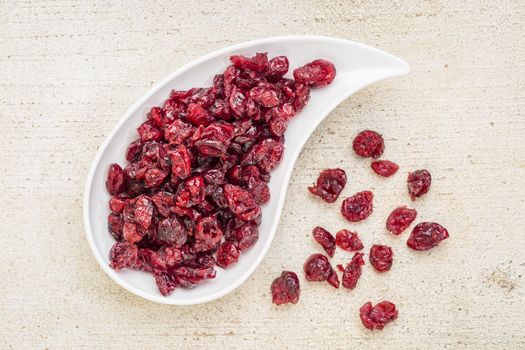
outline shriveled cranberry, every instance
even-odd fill
[[[187,139],[191,136],[194,129],[191,125],[179,119],[177,119],[165,128],[165,140],[169,143],[174,145],[178,145],[183,143]]]
[[[369,191],[363,191],[357,193],[350,197],[345,199],[342,203],[341,210],[342,215],[348,220],[352,222],[357,222],[365,219],[372,213],[373,209],[373,193]]]
[[[171,294],[176,288],[179,285],[175,276],[167,273],[158,273],[156,274],[155,275],[155,281],[160,292],[163,296],[167,296]]]
[[[341,264],[337,265],[338,269],[343,272],[342,281],[342,285],[346,288],[351,290],[355,288],[360,277],[362,272],[361,266],[365,264],[363,257],[365,255],[362,253],[355,253],[353,257],[344,269]]]
[[[369,302],[365,303],[360,309],[360,317],[363,324],[367,329],[374,330],[382,330],[386,324],[398,318],[398,312],[395,305],[388,301],[382,301],[374,306]]]
[[[380,157],[383,153],[384,149],[384,141],[381,135],[374,131],[370,130],[365,130],[360,132],[359,132],[353,141],[353,149],[357,155],[367,158],[369,157],[376,158]]]
[[[195,243],[194,247],[197,252],[210,250],[216,247],[221,240],[223,236],[223,232],[217,220],[217,215],[212,215],[203,218],[198,221],[196,226],[195,233]]]
[[[310,95],[310,89],[308,85],[304,84],[295,84],[295,88],[294,95],[295,93],[294,107],[296,111],[298,111],[302,110],[307,103],[309,99]]]
[[[268,66],[268,59],[266,53],[258,53],[252,57],[247,57],[240,55],[234,55],[230,57],[230,60],[235,67],[243,69],[247,69],[252,70],[258,72],[262,72],[266,70]]]
[[[397,164],[391,161],[387,160],[378,160],[371,163],[371,167],[375,173],[383,177],[389,177],[393,175],[398,171],[399,167]]]
[[[138,139],[129,144],[129,145],[126,152],[126,160],[132,162],[132,161],[136,161],[140,156],[144,142],[140,139]]]
[[[317,180],[315,185],[308,187],[309,191],[313,194],[318,196],[324,200],[329,203],[335,202],[344,188],[346,184],[347,180],[346,174],[344,170],[337,168],[335,169],[326,169],[321,172]]]
[[[213,117],[209,111],[201,105],[196,103],[191,103],[188,105],[186,119],[191,123],[195,125],[204,125],[204,126],[208,125],[214,121]]]
[[[137,260],[138,254],[138,247],[134,244],[127,242],[118,242],[113,245],[110,251],[110,266],[116,270],[120,270],[125,268],[129,268],[133,267]]]
[[[140,225],[144,229],[148,229],[152,223],[153,213],[153,205],[149,197],[142,195],[128,201],[123,211],[124,216],[124,220],[127,222],[134,223]]]
[[[173,149],[168,152],[168,156],[171,162],[171,178],[172,182],[176,182],[179,180],[187,178],[191,173],[191,157],[189,151],[184,145],[180,145]]]
[[[396,235],[400,234],[414,221],[417,216],[417,210],[409,208],[405,206],[401,206],[393,210],[387,219],[386,226],[387,230]]]
[[[168,174],[168,172],[158,168],[150,168],[145,172],[144,177],[144,183],[146,187],[151,188],[157,187],[160,186]]]
[[[416,197],[420,197],[428,192],[431,184],[431,174],[427,170],[423,169],[424,170],[417,170],[411,173],[409,173],[407,181],[408,191],[413,201]]]
[[[363,243],[359,237],[357,232],[354,232],[344,229],[341,230],[336,233],[336,245],[342,249],[348,251],[357,251],[363,249]]]
[[[224,187],[224,194],[229,207],[232,212],[240,217],[245,221],[253,220],[260,215],[260,207],[255,201],[253,197],[249,192],[238,186],[227,184]]]
[[[323,247],[327,254],[331,257],[333,257],[335,250],[336,246],[335,243],[335,239],[332,234],[323,228],[318,226],[314,228],[312,232],[313,234],[314,239]]]
[[[295,69],[293,73],[294,77],[297,82],[306,84],[313,87],[319,87],[327,85],[331,83],[334,79],[336,75],[336,70],[334,65],[330,62],[326,60],[322,59],[317,59],[299,68]]]
[[[269,108],[274,107],[278,105],[280,101],[277,90],[273,84],[267,83],[261,83],[249,90],[249,98],[263,107]]]
[[[180,247],[186,242],[187,238],[187,232],[180,222],[176,217],[172,217],[163,219],[158,222],[157,233],[157,239],[168,244],[172,244],[176,247]]]
[[[164,191],[160,191],[151,197],[151,199],[158,213],[164,217],[168,217],[171,213],[170,208],[175,205],[175,196],[168,192]]]
[[[428,250],[436,246],[443,240],[449,238],[449,233],[444,227],[437,223],[433,222],[421,222],[415,226],[406,244],[411,248],[415,250],[423,251]]]
[[[327,257],[321,254],[312,254],[307,260],[303,266],[305,277],[308,281],[330,281],[328,282],[337,289],[339,285],[339,281],[337,275],[330,264]]]
[[[376,271],[380,272],[384,272],[390,270],[393,262],[393,252],[391,248],[387,246],[381,245],[373,245],[370,250],[370,254],[369,257],[371,265],[374,267]]]
[[[234,136],[234,127],[230,124],[219,122],[214,122],[193,137],[195,146],[202,156],[217,157],[224,155],[231,142],[231,141]]]
[[[239,89],[235,86],[234,86],[228,100],[229,102],[230,108],[235,116],[239,117],[243,117],[245,115],[246,111],[246,97],[244,93]]]
[[[280,305],[288,303],[296,304],[298,302],[300,295],[300,285],[298,277],[296,273],[289,271],[283,271],[280,276],[275,279],[274,280],[271,285],[272,301],[275,305]]]
[[[205,194],[205,185],[204,178],[199,175],[188,178],[184,183],[179,186],[176,197],[176,205],[182,207],[188,208],[199,203],[203,202]]]
[[[109,193],[113,195],[117,195],[125,190],[124,173],[122,168],[118,164],[114,163],[110,165],[107,177],[106,183],[106,187]]]
[[[124,220],[121,214],[113,212],[109,214],[108,219],[108,230],[111,234],[117,241],[121,239],[123,232]]]
[[[162,135],[161,131],[157,128],[151,123],[151,122],[147,121],[142,124],[141,124],[137,130],[142,141],[157,141],[161,139]]]
[[[227,241],[223,243],[220,246],[217,251],[216,261],[217,265],[223,268],[226,268],[233,263],[237,262],[239,257],[240,253],[239,249],[231,242]]]
[[[277,56],[268,61],[268,75],[275,80],[276,79],[282,78],[288,71],[289,67],[289,62],[286,56]]]
[[[112,197],[109,202],[109,206],[110,210],[117,213],[121,213],[123,210],[127,202],[127,200],[126,198],[118,197]]]
[[[164,112],[161,107],[152,107],[150,111],[147,115],[148,120],[152,123],[155,127],[160,128],[163,126]]]
[[[246,222],[239,227],[233,230],[233,237],[236,239],[238,248],[242,251],[254,245],[259,238],[259,234],[258,229],[256,224],[252,222]]]
[[[270,139],[265,139],[259,143],[255,144],[245,156],[242,161],[243,166],[244,165],[256,164],[262,172],[268,173],[276,167],[281,160],[284,150],[284,146],[281,142]]]

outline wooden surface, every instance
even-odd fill
[[[0,1],[0,182],[2,205],[0,229],[3,239],[0,257],[0,347],[17,349],[42,348],[211,348],[291,348],[476,349],[525,348],[524,248],[525,244],[525,61],[525,1],[506,1],[248,1],[240,7],[232,1]],[[229,296],[205,305],[182,307],[159,305],[141,299],[120,288],[99,268],[86,242],[82,219],[82,196],[87,170],[100,144],[123,113],[152,85],[182,65],[210,51],[250,39],[285,34],[318,34],[347,38],[387,50],[410,62],[412,74],[365,88],[338,107],[310,138],[295,168],[279,228],[268,255],[250,279]],[[321,251],[311,238],[311,229],[318,224],[333,232],[345,227],[358,230],[368,248],[374,241],[389,244],[396,250],[393,270],[380,276],[367,265],[355,291],[335,290],[324,284],[307,283],[302,276],[302,263],[310,253]],[[449,229],[452,238],[426,254],[409,251],[404,244],[409,233],[397,238],[385,234],[384,219],[395,205],[409,203],[404,183],[408,171],[425,167],[432,172],[434,181],[429,195],[415,203],[421,220],[439,222]],[[343,196],[365,189],[374,190],[377,198],[373,215],[360,225],[349,225],[340,216],[337,205],[323,204],[305,191],[321,168],[343,167],[350,177]],[[351,150],[352,136],[364,127],[378,130],[386,137],[385,157],[400,163],[402,169],[393,179],[383,180],[371,174],[366,161],[356,159]],[[390,299],[399,306],[399,319],[381,332],[368,332],[360,323],[357,310],[366,300]],[[270,303],[269,285],[283,268],[298,271],[303,287],[299,304],[277,308]],[[339,251],[333,262],[348,262],[350,254]]]

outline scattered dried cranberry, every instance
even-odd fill
[[[272,301],[274,304],[279,305],[289,303],[295,304],[298,302],[300,295],[300,286],[298,276],[293,272],[287,271],[283,271],[281,275],[274,280],[271,285]]]
[[[436,246],[443,240],[449,237],[449,233],[444,227],[439,224],[432,222],[421,222],[415,226],[406,244],[412,249],[421,251],[428,250]]]
[[[372,213],[373,209],[373,193],[370,191],[363,191],[357,193],[350,197],[345,199],[342,203],[341,210],[342,215],[348,220],[352,222],[357,222],[365,219]]]
[[[305,277],[309,281],[327,281],[336,288],[340,287],[339,286],[339,281],[337,275],[333,269],[327,257],[321,254],[312,254],[307,260],[303,266]]]
[[[338,169],[326,169],[321,172],[319,176],[315,185],[308,188],[311,193],[320,197],[324,200],[329,203],[335,202],[346,185],[347,179],[345,171],[337,168]]]
[[[357,134],[353,141],[353,149],[357,155],[366,158],[370,157],[375,158],[379,158],[383,154],[384,148],[384,141],[381,135],[374,131],[370,130],[364,130]]]
[[[365,303],[360,309],[360,317],[363,324],[367,329],[374,330],[382,330],[386,324],[398,318],[398,312],[395,305],[388,301],[382,301],[374,306],[369,302]]]
[[[336,246],[335,243],[335,239],[332,234],[321,227],[315,227],[312,232],[313,234],[314,239],[323,247],[327,254],[331,257],[333,257],[335,250]]]
[[[412,200],[415,200],[416,198],[421,196],[428,192],[431,184],[431,174],[427,170],[423,169],[424,170],[417,170],[411,173],[409,173],[407,181],[408,190]]]
[[[371,167],[375,173],[381,176],[385,177],[389,177],[393,175],[398,171],[399,167],[397,164],[391,161],[387,160],[379,160],[371,162]]]
[[[347,265],[345,269],[341,264],[337,265],[338,269],[343,272],[342,283],[343,287],[350,289],[354,289],[356,287],[358,280],[361,276],[362,270],[361,266],[365,264],[363,257],[365,255],[362,253],[355,253],[351,261]]]
[[[391,248],[387,246],[381,245],[373,245],[370,250],[369,260],[371,264],[375,269],[376,271],[380,272],[384,272],[390,270],[393,262],[393,252]]]
[[[396,235],[401,234],[415,219],[417,215],[417,211],[415,209],[411,209],[405,206],[395,208],[389,216],[386,222],[386,226],[387,230]]]
[[[252,57],[237,55],[231,57],[231,65],[221,74],[214,75],[212,87],[183,90],[172,90],[167,100],[160,106],[153,106],[146,115],[147,119],[137,128],[139,138],[128,145],[125,156],[128,163],[123,170],[118,164],[111,164],[106,179],[106,187],[112,197],[109,201],[108,230],[117,242],[110,251],[110,265],[117,270],[128,268],[152,273],[161,294],[168,295],[178,288],[191,288],[206,280],[214,278],[216,266],[225,268],[239,259],[240,253],[254,245],[259,237],[258,227],[261,220],[261,205],[270,199],[270,173],[282,160],[284,149],[284,134],[289,122],[309,101],[310,86],[324,86],[335,78],[335,68],[329,61],[317,60],[295,71],[300,81],[284,78],[289,68],[289,61],[284,55],[268,59],[267,53],[258,53]],[[325,279],[334,285],[339,284],[337,275],[331,269]]]
[[[336,233],[336,244],[342,249],[348,251],[356,251],[360,250],[364,248],[363,244],[361,240],[358,236],[358,232],[354,232],[344,229],[341,230]]]

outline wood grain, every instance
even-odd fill
[[[525,61],[525,1],[282,1],[163,1],[4,1],[0,2],[0,182],[2,205],[0,231],[4,237],[0,257],[0,348],[168,348],[291,348],[464,349],[516,349],[525,347],[525,260],[523,252],[525,245]],[[82,194],[87,170],[100,144],[121,115],[151,86],[178,67],[214,49],[255,38],[286,34],[320,34],[347,38],[385,49],[407,60],[413,69],[410,75],[374,85],[352,96],[335,110],[310,138],[295,167],[278,231],[267,257],[248,281],[230,295],[209,304],[190,307],[171,307],[147,302],[121,289],[101,271],[87,246],[82,221]],[[376,275],[367,263],[357,289],[351,292],[301,280],[303,291],[299,305],[277,308],[270,303],[269,284],[284,268],[301,272],[303,260],[318,249],[311,238],[311,228],[320,224],[332,232],[344,227],[359,230],[366,246],[378,241],[393,246],[396,260],[390,273]],[[415,203],[421,220],[440,222],[449,229],[452,238],[430,253],[414,253],[405,248],[406,234],[398,239],[385,234],[385,217],[394,206],[409,202],[404,183],[407,171],[427,167],[435,177],[430,194]],[[348,225],[338,214],[338,205],[323,204],[305,191],[321,169],[336,166],[347,169],[349,180],[344,196],[366,188],[376,192],[375,213],[360,225]],[[367,162],[355,158],[350,147],[353,134],[364,128],[376,129],[386,137],[386,158],[399,162],[401,169],[396,177],[385,181],[371,174]],[[398,320],[379,334],[364,330],[357,316],[359,306],[368,300],[377,301],[385,298],[395,301],[401,312]],[[339,251],[333,262],[346,262],[350,256]]]

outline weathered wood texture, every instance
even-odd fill
[[[2,206],[0,229],[3,238],[0,259],[0,348],[166,348],[303,348],[466,349],[525,348],[525,257],[525,87],[525,2],[521,1],[247,1],[240,5],[234,1],[4,1],[0,1],[0,183]],[[234,292],[220,300],[204,305],[183,308],[157,305],[134,296],[113,283],[97,265],[84,236],[81,206],[85,176],[97,149],[118,119],[150,86],[180,66],[212,50],[251,39],[282,34],[321,34],[347,38],[385,49],[409,61],[412,71],[408,76],[376,84],[361,91],[338,107],[310,138],[295,168],[277,235],[266,258],[250,279]],[[318,248],[309,235],[316,224],[333,231],[346,227],[359,230],[367,246],[378,241],[395,247],[395,263],[389,274],[375,274],[367,263],[358,288],[350,292],[304,281],[301,299],[297,306],[277,308],[270,303],[269,284],[285,268],[301,272],[303,260]],[[415,203],[421,220],[437,220],[450,230],[452,238],[430,253],[414,253],[405,248],[406,234],[398,238],[387,235],[383,227],[386,216],[395,205],[409,202],[404,183],[407,172],[425,166],[435,176],[430,194]],[[376,192],[375,214],[359,225],[349,225],[338,214],[338,205],[326,205],[308,195],[306,188],[322,168],[337,166],[347,169],[349,180],[343,196],[368,188]],[[373,128],[386,135],[386,157],[400,163],[401,172],[390,180],[379,179],[350,151],[352,136],[362,128]],[[363,302],[386,298],[397,302],[400,318],[382,332],[370,333],[362,327],[356,313]],[[351,256],[338,251],[334,262],[345,262]]]

